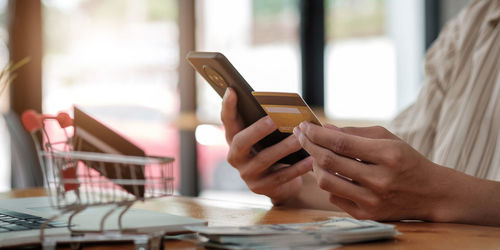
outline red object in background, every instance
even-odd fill
[[[202,189],[213,189],[215,184],[214,183],[215,173],[217,168],[221,166],[221,162],[222,163],[226,162],[227,154],[229,150],[229,146],[225,144],[223,145],[204,145],[197,143],[198,159],[198,168],[200,180],[202,185]]]
[[[76,165],[74,161],[70,161],[67,165],[63,166],[62,171],[63,181],[65,181],[64,186],[65,191],[75,190],[75,189],[79,188],[79,184],[77,183],[78,179],[77,181]],[[71,183],[71,182],[75,182],[76,183]]]
[[[167,125],[162,125],[157,129],[153,130],[156,136],[154,138],[145,134],[153,132],[149,131],[141,136],[137,134],[133,137],[133,141],[142,148],[143,148],[147,155],[152,155],[161,156],[172,157],[176,160],[173,163],[173,168],[174,186],[175,190],[179,190],[180,184],[180,146],[180,139],[179,130],[175,126]],[[130,130],[130,128],[121,128],[120,131],[122,131],[126,134],[130,134],[133,132],[128,133],[127,129]],[[119,124],[116,124],[118,128]]]

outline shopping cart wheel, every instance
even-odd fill
[[[80,250],[84,247],[83,246],[80,242],[71,242],[70,244],[70,248],[74,250]]]
[[[144,238],[134,239],[135,249],[138,250],[163,250],[164,248],[163,236],[161,235],[150,235],[146,241]]]
[[[163,235],[155,235],[157,236],[152,236],[149,241],[149,249],[154,250],[163,250],[164,248]]]

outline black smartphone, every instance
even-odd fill
[[[197,52],[193,51],[188,53],[186,58],[192,66],[212,87],[222,98],[227,87],[231,87],[236,93],[238,97],[237,109],[243,120],[246,127],[267,115],[255,98],[252,94],[253,89],[240,74],[223,54],[216,52]],[[254,150],[259,151],[265,148],[273,145],[290,136],[290,133],[283,133],[277,130],[272,133],[261,140],[253,146]],[[310,155],[302,149],[279,160],[278,163],[287,164],[293,164]]]

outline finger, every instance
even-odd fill
[[[263,138],[271,133],[276,130],[276,126],[269,116],[265,116],[254,123],[248,127],[242,130],[233,136],[228,154],[228,162],[234,166],[240,163],[247,161],[254,143],[255,144]]]
[[[316,165],[324,169],[328,172],[333,173],[338,173],[343,176],[347,177],[356,181],[362,185],[367,187],[370,183],[370,178],[375,174],[372,166],[365,163],[360,162],[354,159],[345,157],[337,154],[327,149],[317,145],[313,143],[305,136],[299,134],[299,140],[302,146],[310,155],[314,157]],[[300,133],[299,131],[295,132],[293,133]]]
[[[295,136],[291,135],[275,144],[260,151],[255,157],[257,161],[266,165],[274,165],[278,161],[283,158],[301,149],[302,148],[298,140]]]
[[[350,158],[339,155],[327,149],[317,145],[308,140],[304,135],[300,141],[302,146],[310,155],[314,157],[317,166],[322,168],[331,173],[337,173],[341,175],[349,178],[359,183],[363,186],[369,187],[371,184],[371,179],[375,174],[375,170],[372,165]]]
[[[343,210],[353,217],[357,219],[370,219],[366,212],[356,204],[350,200],[331,194],[329,198],[329,200],[332,204],[336,205]]]
[[[379,126],[374,126],[370,127],[347,127],[339,128],[339,130],[345,133],[362,137],[370,138],[375,139],[399,139],[399,138],[383,127]]]
[[[259,178],[273,165],[279,160],[288,155],[301,149],[301,146],[296,137],[291,135],[286,138],[278,143],[264,149],[259,152],[246,164],[240,169],[240,175],[245,179]]]
[[[322,168],[318,167],[317,166],[315,161],[313,164],[313,169],[316,176],[316,179],[320,188],[330,193],[352,201],[357,204],[366,204],[369,200],[373,198],[373,194],[367,189],[337,176],[333,173],[329,172]]]
[[[340,128],[332,124],[325,124],[324,127],[327,128],[335,130],[340,130]]]
[[[366,162],[378,163],[383,160],[381,151],[388,142],[383,139],[371,139],[349,134],[339,131],[318,126],[307,122],[302,122],[296,130],[303,134],[313,143],[328,149],[338,154],[352,158],[360,159]]]
[[[235,92],[231,88],[227,88],[222,103],[221,120],[225,128],[226,140],[230,145],[233,138],[235,134],[236,134],[244,128],[243,122],[237,111],[237,96]]]
[[[280,188],[285,186],[285,184],[291,181],[296,178],[301,176],[311,171],[313,159],[310,157],[308,157],[288,167],[281,168],[278,170],[259,179],[254,188],[258,189],[257,191],[261,190],[265,190],[270,197],[274,197],[278,195],[284,191]]]

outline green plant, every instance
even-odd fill
[[[8,63],[0,72],[0,95],[4,94],[3,93],[11,83],[17,76],[16,72],[15,74],[14,72],[21,67],[26,64],[31,60],[28,56],[15,63],[11,62]]]

